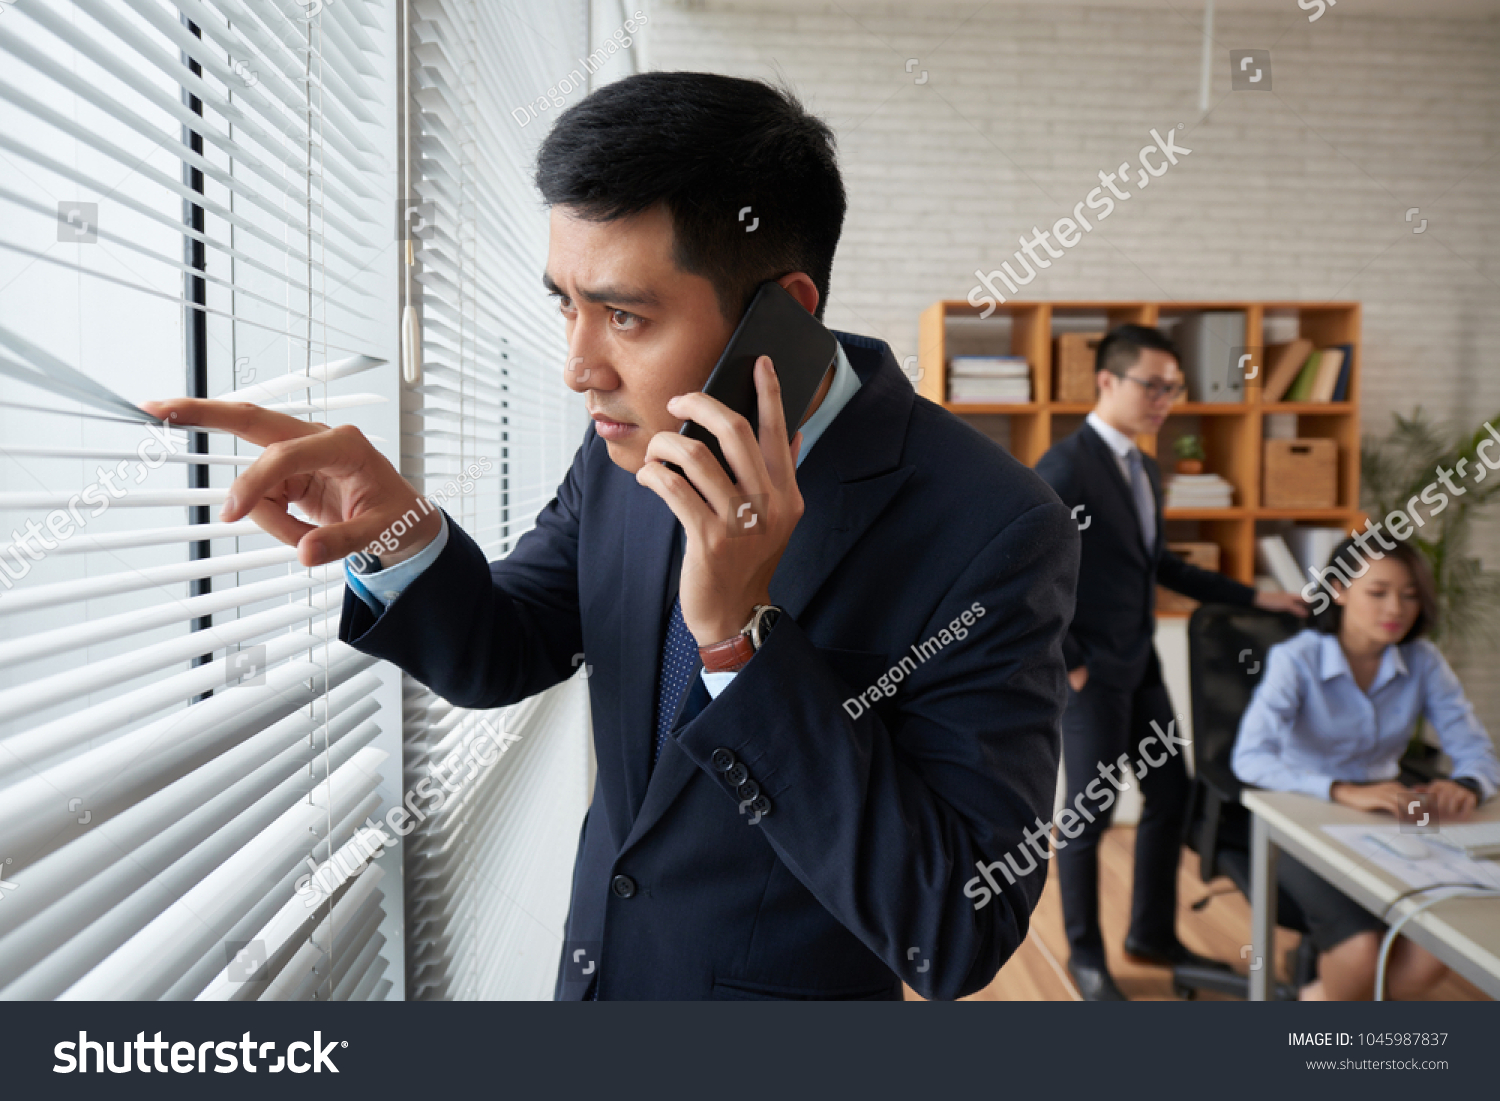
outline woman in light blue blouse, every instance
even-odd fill
[[[1423,636],[1435,620],[1436,606],[1431,572],[1422,553],[1403,541],[1388,549],[1367,536],[1365,545],[1347,539],[1330,558],[1329,584],[1337,596],[1314,615],[1313,627],[1270,649],[1265,675],[1243,717],[1232,759],[1233,770],[1242,781],[1267,789],[1299,792],[1362,810],[1394,813],[1418,791],[1431,794],[1440,821],[1459,821],[1500,787],[1500,763],[1460,684],[1437,648]],[[1279,883],[1301,911],[1319,954],[1319,979],[1300,992],[1305,1000],[1371,999],[1383,922],[1286,853],[1278,862]],[[1399,760],[1420,716],[1431,722],[1453,764],[1453,779],[1408,787],[1399,781]],[[1403,937],[1393,947],[1387,973],[1389,998],[1414,998],[1432,988],[1447,971],[1437,958]]]

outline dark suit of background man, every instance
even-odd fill
[[[1062,727],[1068,806],[1100,807],[1084,790],[1125,753],[1140,787],[1145,802],[1136,837],[1131,915],[1125,953],[1137,961],[1166,965],[1191,961],[1212,966],[1183,947],[1175,934],[1176,882],[1189,782],[1182,753],[1166,753],[1152,740],[1150,759],[1167,758],[1159,767],[1141,764],[1140,741],[1153,736],[1152,719],[1165,731],[1174,718],[1154,647],[1156,583],[1200,600],[1303,611],[1302,601],[1290,593],[1262,594],[1225,576],[1190,565],[1164,548],[1160,468],[1134,444],[1134,436],[1157,432],[1184,383],[1172,343],[1155,329],[1123,324],[1101,340],[1097,353],[1098,402],[1082,427],[1050,448],[1035,468],[1072,511],[1082,531],[1082,553],[1075,614],[1064,645],[1070,688]],[[1081,817],[1083,832],[1058,849],[1056,856],[1070,955],[1069,968],[1083,996],[1091,1000],[1123,999],[1108,971],[1098,915],[1098,842],[1111,817],[1107,812]]]
[[[1080,538],[1066,511],[1041,479],[961,421],[915,394],[883,342],[844,334],[796,446],[789,448],[772,364],[758,365],[760,439],[743,419],[699,391],[759,284],[776,279],[809,311],[821,313],[846,205],[830,131],[789,96],[763,83],[695,73],[645,73],[605,85],[562,115],[541,148],[536,181],[552,213],[545,283],[557,298],[569,341],[568,384],[585,395],[593,421],[555,497],[506,560],[490,563],[459,527],[435,511],[350,586],[340,637],[399,665],[457,705],[494,709],[569,679],[586,653],[598,780],[582,832],[557,987],[558,998],[900,998],[902,979],[926,997],[952,998],[982,989],[1025,937],[1044,874],[1020,878],[978,908],[963,886],[1046,818],[1054,798],[1066,677],[1061,645],[1072,610]],[[216,422],[270,447],[232,486],[228,516],[254,515],[314,563],[362,549],[418,504],[416,493],[356,431],[322,429],[275,414],[184,400],[156,407],[186,424]],[[706,448],[676,432],[686,418],[715,432],[738,475],[733,484]],[[285,515],[292,499],[326,526],[310,527]]]

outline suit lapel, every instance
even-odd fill
[[[797,471],[804,502],[804,511],[770,584],[770,599],[794,619],[798,619],[842,559],[868,529],[916,468],[898,465],[915,393],[884,343],[837,333],[862,385],[828,427]],[[622,854],[657,823],[699,769],[670,736],[665,744],[622,850]],[[706,706],[710,698],[700,678],[695,676],[691,691],[685,694],[684,708]],[[648,698],[654,700],[656,660],[661,647],[660,627],[654,633]],[[661,586],[651,577],[650,583],[659,600]],[[634,587],[634,575],[627,571],[627,585]]]
[[[1140,551],[1149,563],[1152,557],[1151,548],[1146,548],[1135,501],[1133,489],[1121,471],[1114,452],[1094,428],[1087,423],[1078,430],[1084,442],[1086,451],[1092,456],[1095,466],[1102,470],[1102,476],[1114,486],[1125,515],[1122,521],[1135,535],[1130,545]],[[1158,507],[1158,534],[1160,530],[1160,511]]]
[[[628,492],[623,540],[622,605],[620,652],[621,671],[619,713],[627,818],[615,836],[626,836],[646,794],[654,734],[655,703],[664,633],[673,555],[673,543],[679,524],[674,514],[654,492],[631,482]]]

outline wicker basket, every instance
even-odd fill
[[[1262,506],[1269,508],[1323,509],[1336,507],[1338,495],[1338,442],[1332,439],[1302,438],[1298,439],[1268,439],[1264,441],[1263,485]]]
[[[1104,333],[1069,333],[1058,335],[1054,343],[1054,402],[1093,403],[1097,396],[1095,374],[1096,349]]]

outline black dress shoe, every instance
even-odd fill
[[[1067,967],[1083,999],[1087,1001],[1123,1001],[1128,1000],[1115,984],[1107,969],[1079,963],[1070,958]]]
[[[1232,966],[1224,962],[1199,955],[1187,949],[1179,942],[1165,949],[1147,947],[1127,937],[1124,945],[1126,957],[1133,963],[1164,967],[1191,966],[1211,970],[1233,972]]]

